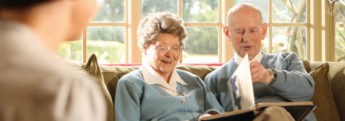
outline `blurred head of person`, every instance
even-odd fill
[[[93,17],[97,13],[102,1],[98,0],[0,0],[0,19],[18,22],[27,26],[32,29],[34,33],[42,42],[45,46],[53,52],[57,52],[59,44],[65,41],[69,41],[79,39],[81,36],[82,30]]]
[[[169,80],[170,76],[172,72],[175,68],[180,58],[182,50],[184,45],[183,41],[186,37],[186,32],[184,27],[181,18],[169,12],[160,12],[158,13],[153,13],[148,15],[141,21],[137,31],[138,39],[138,45],[139,47],[146,57],[147,61],[152,68],[167,80]]]
[[[262,16],[260,10],[249,4],[238,4],[229,10],[228,15],[228,24],[227,26],[223,28],[226,36],[231,43],[236,52],[239,56],[244,57],[247,53],[250,60],[253,58],[260,52],[261,48],[261,41],[265,38],[267,30],[267,24],[263,22]]]

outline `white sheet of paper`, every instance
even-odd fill
[[[233,103],[234,101],[235,110],[250,108],[254,107],[255,105],[254,97],[253,86],[251,75],[249,61],[247,53],[240,63],[228,82],[228,84],[233,93]]]

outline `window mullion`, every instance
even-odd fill
[[[307,60],[310,60],[310,56],[311,58],[310,53],[311,49],[309,48],[311,47],[310,42],[310,31],[311,33],[310,28],[310,0],[307,0],[307,50],[306,48],[307,54]]]
[[[223,16],[222,11],[222,0],[218,0],[218,18],[219,16],[218,21],[218,62],[221,63],[222,61],[222,23],[221,25],[222,21],[222,14]]]
[[[85,40],[87,40],[86,36],[87,32],[86,33],[87,29],[87,25],[83,30],[83,32],[82,36],[83,42],[81,43],[83,43],[82,47],[83,51],[83,57],[82,55],[83,59],[83,63],[86,63],[87,57],[87,41]]]
[[[182,17],[183,13],[182,14],[183,11],[183,7],[182,9],[183,3],[183,2],[184,1],[180,0],[178,2],[178,16],[182,18],[183,20],[183,15]],[[179,63],[183,63],[183,52],[181,52],[181,54],[180,58]],[[185,25],[186,25],[186,24],[185,23]]]
[[[272,41],[272,32],[273,34],[272,29],[272,19],[273,13],[272,9],[273,11],[272,7],[272,3],[273,5],[272,0],[269,0],[269,20],[268,24],[269,30],[269,53],[272,53],[272,47],[273,49],[272,44],[273,46]]]
[[[129,21],[127,20],[129,19],[128,12],[129,14],[128,10],[129,6],[128,0],[125,0],[125,8],[124,6],[125,10],[125,63],[129,63],[129,51],[130,47],[129,46],[129,34],[128,34],[130,29],[129,28],[129,24],[128,26]]]
[[[141,63],[141,52],[137,45],[137,40],[136,29],[138,26],[141,19],[141,0],[128,0],[129,2],[128,11],[129,9],[128,16],[129,14],[128,22],[128,26],[130,26],[128,33],[129,40],[128,47],[130,48],[128,54],[129,52],[129,63]]]

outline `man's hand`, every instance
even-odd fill
[[[253,61],[249,63],[251,64],[250,65],[251,75],[253,83],[256,82],[267,84],[271,84],[272,80],[271,73],[269,69],[265,69],[258,61]]]

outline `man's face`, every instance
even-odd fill
[[[261,47],[261,40],[265,38],[267,28],[267,24],[262,24],[261,18],[259,12],[255,11],[251,9],[242,8],[231,15],[229,19],[229,26],[223,29],[226,31],[224,31],[232,45],[235,50],[239,56],[244,57],[247,53],[250,60],[256,56],[260,51]]]

